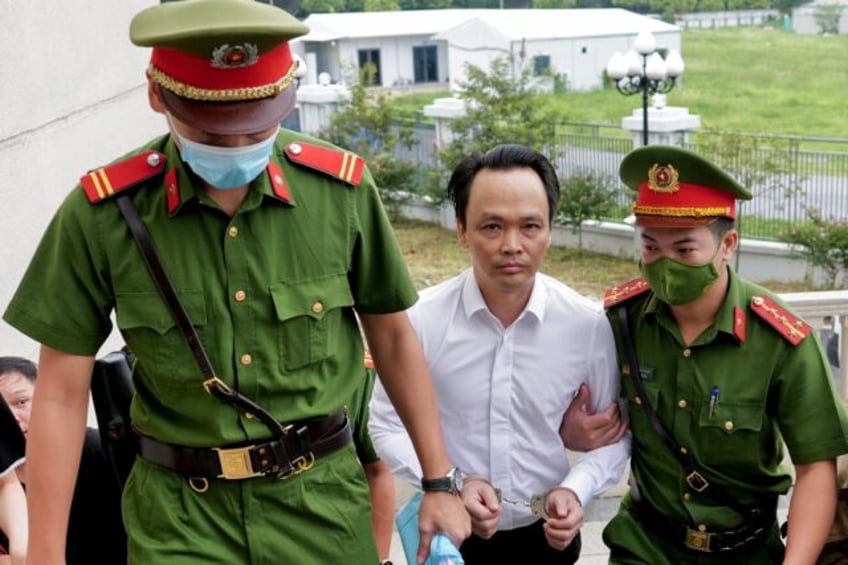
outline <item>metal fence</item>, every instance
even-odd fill
[[[848,221],[848,139],[710,132],[691,132],[680,136],[678,143],[716,163],[753,192],[754,200],[742,203],[739,212],[739,223],[745,237],[779,241],[791,225],[808,220],[808,211],[815,210],[825,220]],[[617,215],[606,219],[622,221],[635,196],[618,180],[618,167],[621,160],[633,147],[633,141],[629,134],[615,125],[571,122],[556,125],[553,143],[556,166],[563,179],[587,173],[602,178],[615,187]],[[398,148],[398,157],[423,165],[421,169],[438,166],[437,136],[432,124],[416,122],[413,129],[416,142],[412,149]]]

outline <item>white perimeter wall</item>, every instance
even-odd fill
[[[0,77],[0,205],[0,310],[5,310],[44,229],[62,200],[85,172],[111,160],[165,131],[164,121],[147,107],[145,69],[150,51],[132,45],[127,34],[132,15],[158,0],[74,0],[70,2],[1,0],[0,5]],[[37,360],[37,345],[4,322],[0,321],[0,355],[18,355]],[[115,348],[120,342],[114,334],[103,350]]]

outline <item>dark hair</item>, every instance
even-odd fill
[[[0,377],[13,372],[21,373],[31,383],[35,382],[37,374],[37,369],[35,364],[27,359],[21,357],[9,356],[0,356]]]
[[[515,144],[500,144],[481,155],[474,155],[467,157],[455,168],[447,185],[447,196],[454,206],[456,218],[465,226],[467,208],[471,185],[478,172],[483,169],[504,170],[527,167],[531,169],[540,177],[545,190],[549,208],[549,222],[553,221],[560,195],[560,185],[556,172],[548,159],[540,153],[528,147]]]
[[[725,234],[735,227],[735,220],[725,217],[721,217],[716,220],[707,226],[719,243]]]

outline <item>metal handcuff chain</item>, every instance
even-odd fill
[[[513,498],[505,496],[501,488],[495,486],[487,479],[481,476],[474,475],[464,478],[465,483],[476,481],[480,481],[489,485],[494,491],[499,502],[505,503],[521,507],[530,508],[532,514],[538,518],[546,520],[550,518],[547,512],[547,503],[549,495],[554,491],[564,488],[559,486],[550,488],[546,492],[539,494],[533,494],[529,500],[517,498]]]

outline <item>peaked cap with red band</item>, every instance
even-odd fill
[[[664,227],[683,227],[709,224],[719,218],[736,219],[736,199],[751,200],[751,193],[729,175],[707,160],[690,151],[674,146],[652,145],[635,149],[622,160],[619,170],[620,179],[630,188],[638,192],[633,209],[637,224]]]
[[[221,134],[247,134],[259,132],[278,125],[294,107],[294,80],[298,72],[298,63],[292,55],[288,41],[308,33],[308,28],[290,14],[274,6],[253,0],[182,0],[178,2],[166,2],[143,10],[134,17],[130,26],[130,38],[135,45],[153,47],[147,74],[158,87],[161,99],[166,108],[184,123],[207,132]]]

